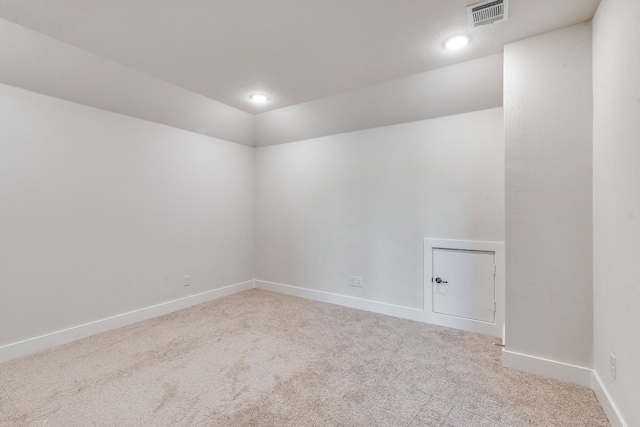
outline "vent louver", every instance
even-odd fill
[[[492,24],[495,22],[509,19],[508,18],[508,0],[490,0],[468,6],[467,11],[470,29],[483,25]]]

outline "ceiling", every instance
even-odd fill
[[[591,19],[600,0],[509,0],[509,21],[469,30],[465,6],[479,2],[475,0],[94,0],[1,0],[0,17],[184,88],[250,113],[258,113],[330,96],[500,52],[507,43]],[[449,52],[442,46],[446,38],[460,34],[469,34],[472,43],[461,51]],[[253,105],[248,96],[256,91],[268,94],[271,101],[262,105]]]

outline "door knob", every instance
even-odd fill
[[[435,280],[435,282],[439,284],[444,283],[444,284],[448,283],[447,281],[443,280],[439,277],[438,276]]]

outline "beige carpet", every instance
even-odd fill
[[[500,363],[500,348],[493,345],[494,338],[257,290],[251,290],[0,365],[0,426],[152,426],[171,425],[226,426],[603,426],[609,425],[591,390],[503,368]]]

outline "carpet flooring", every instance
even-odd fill
[[[609,426],[608,422],[591,389],[531,375],[502,367],[495,338],[258,290],[251,290],[105,333],[0,365],[0,426],[10,426],[306,426]]]

